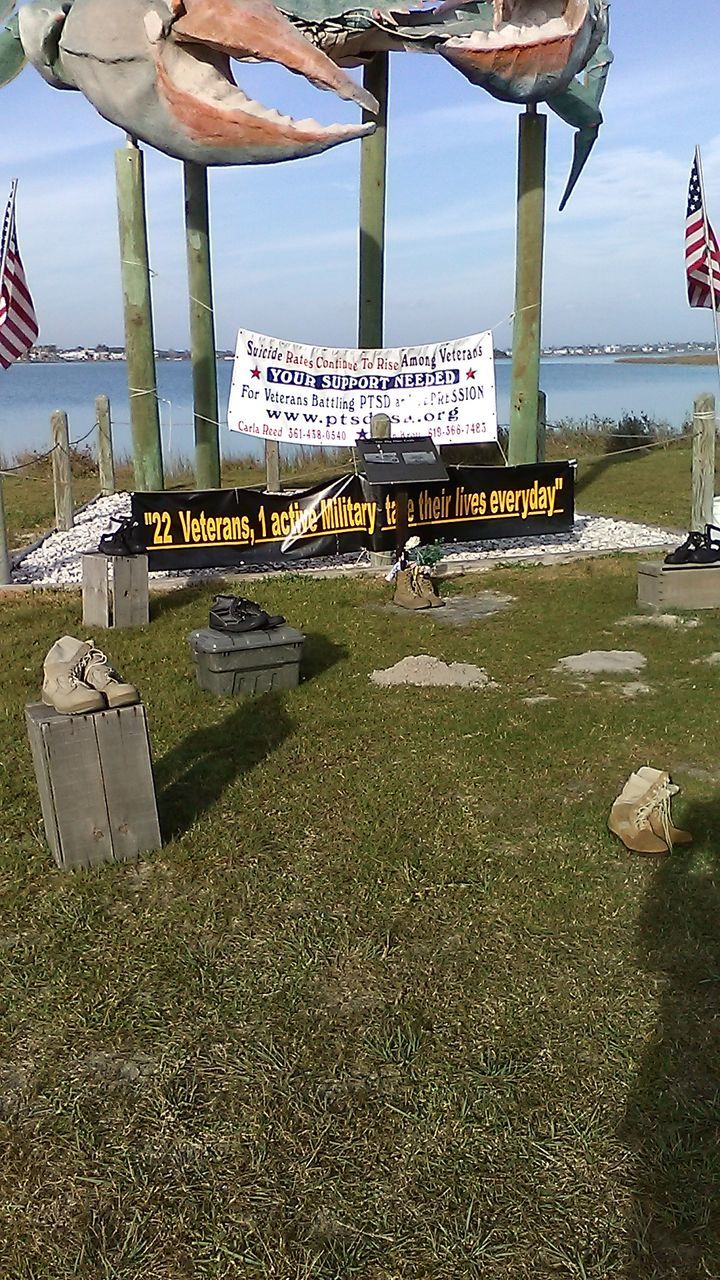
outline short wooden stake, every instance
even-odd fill
[[[692,467],[692,510],[690,527],[692,531],[702,532],[707,524],[712,523],[715,470],[715,434],[716,430],[715,399],[713,395],[706,394],[696,398],[694,405]]]
[[[281,493],[280,468],[280,453],[279,442],[267,439],[265,443],[266,493]]]
[[[8,544],[4,504],[3,481],[3,477],[0,473],[0,585],[8,585],[11,581],[11,567]]]
[[[109,398],[105,395],[99,395],[95,401],[96,421],[98,433],[98,460],[100,492],[104,495],[113,494],[115,490],[115,480],[111,420]]]
[[[386,439],[390,437],[391,431],[391,422],[389,416],[381,413],[373,416],[371,424],[371,437],[377,439]],[[390,568],[394,562],[393,553],[381,551],[369,551],[369,561],[371,566],[377,568]]]
[[[58,531],[69,531],[73,526],[72,475],[69,448],[68,416],[64,411],[56,410],[51,416],[51,424],[53,445],[52,460],[56,527]]]

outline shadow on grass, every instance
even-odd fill
[[[150,621],[193,603],[198,603],[206,597],[207,587],[207,581],[196,585],[179,587],[160,594],[154,593],[150,595]],[[202,613],[198,614],[197,627],[207,626],[207,619],[208,608],[203,607]]]
[[[248,698],[221,722],[195,731],[159,760],[155,767],[161,828],[165,841],[180,836],[205,812],[213,806],[236,779],[249,773],[272,753],[293,732],[294,724],[286,712],[282,693],[269,693],[256,698]]]
[[[322,633],[308,632],[305,637],[301,667],[301,678],[304,683],[317,677],[348,656],[348,650],[343,646],[335,643]]]
[[[632,458],[636,458],[638,454],[624,454],[604,453],[590,463],[585,464],[578,472],[575,483],[575,492],[576,496],[582,493],[585,489],[590,487],[608,468],[622,463]]]
[[[639,923],[639,952],[654,981],[659,977],[663,985],[657,1026],[647,1049],[628,1103],[621,1139],[636,1160],[635,1199],[629,1233],[633,1250],[626,1274],[629,1280],[686,1280],[702,1276],[720,1276],[720,1214],[717,1207],[720,1182],[720,794],[715,800],[686,807],[680,823],[695,834],[695,846],[679,846],[659,865]]]

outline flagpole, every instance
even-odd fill
[[[718,312],[711,244],[707,206],[705,197],[704,180],[699,146],[696,146],[695,153],[700,189],[703,219],[705,246],[706,250],[710,291],[714,323],[718,383],[720,389],[720,330],[718,320]]]
[[[3,286],[8,251],[13,229],[15,213],[15,203],[18,180],[14,178],[11,182],[11,188],[6,215],[7,220],[6,233],[3,240],[2,251],[2,259],[0,262],[0,290]]]

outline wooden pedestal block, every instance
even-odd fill
[[[145,555],[109,557],[99,551],[82,555],[82,584],[83,624],[88,627],[119,628],[149,624],[149,615],[148,559]],[[109,573],[109,560],[112,560],[112,574]]]
[[[681,567],[677,568],[665,567],[661,562],[641,562],[638,567],[638,604],[660,609],[686,609],[691,610],[720,609],[720,567]]]
[[[134,859],[140,854],[161,847],[147,720],[143,704],[78,715],[64,715],[43,704],[29,704],[25,711],[46,836],[58,866],[66,870]]]

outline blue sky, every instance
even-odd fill
[[[550,114],[544,339],[545,343],[712,339],[711,313],[689,310],[684,296],[683,235],[687,186],[694,145],[702,146],[710,218],[720,233],[720,109],[717,92],[718,0],[616,0],[611,10],[614,63],[603,104],[606,123],[583,178],[563,215],[556,212],[571,160],[572,131]],[[386,345],[413,344],[494,328],[497,346],[509,346],[513,293],[517,108],[497,102],[436,57],[394,53],[391,61],[386,296]],[[292,340],[351,347],[356,341],[357,235],[359,143],[348,143],[321,156],[285,164],[211,171],[210,185],[217,343],[233,348],[238,325]],[[79,94],[52,90],[30,67],[0,93],[5,128],[0,156],[0,201],[14,176],[19,179],[18,222],[20,246],[41,324],[41,340],[67,345],[123,342],[113,151],[124,144],[124,134],[101,119]],[[188,346],[181,164],[146,149],[146,170],[156,341],[159,346]],[[303,84],[297,77],[270,67],[236,68],[239,83],[267,105],[322,120],[357,119],[357,109]]]

